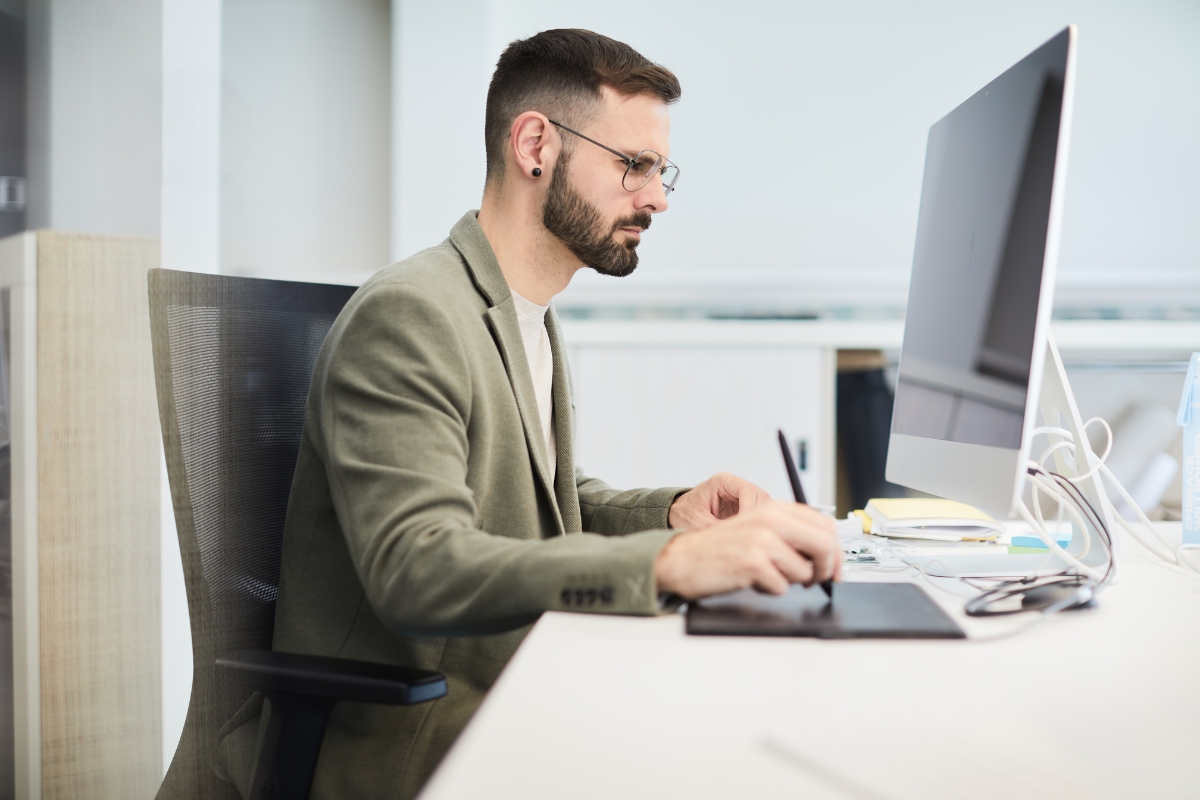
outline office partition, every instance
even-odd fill
[[[152,797],[161,777],[161,680],[159,601],[160,446],[149,337],[145,270],[158,264],[158,243],[153,240],[39,231],[0,239],[0,290],[7,301],[9,412],[11,439],[12,608],[14,784],[16,798],[67,797],[118,798]]]

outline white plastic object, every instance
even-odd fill
[[[1176,422],[1183,430],[1182,518],[1183,526],[1183,544],[1188,545],[1200,545],[1200,488],[1197,484],[1200,479],[1197,470],[1200,465],[1200,392],[1197,387],[1198,371],[1200,364],[1200,352],[1192,353],[1182,392]]]

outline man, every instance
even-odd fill
[[[803,505],[778,503],[744,480],[723,473],[692,489],[615,490],[575,469],[572,440],[573,414],[566,363],[550,301],[584,265],[616,277],[634,271],[639,239],[662,210],[678,170],[668,161],[669,105],[681,95],[676,77],[623,44],[586,31],[556,30],[515,42],[501,56],[489,90],[485,131],[488,169],[482,208],[461,218],[444,243],[379,272],[354,295],[329,333],[316,365],[288,514],[275,631],[275,649],[414,666],[445,673],[449,695],[411,708],[340,703],[330,720],[315,778],[312,797],[411,797],[418,791],[543,610],[652,615],[673,609],[678,601],[748,587],[781,594],[789,584],[840,578],[840,553],[831,521]],[[259,723],[254,719],[239,731],[243,743]]]

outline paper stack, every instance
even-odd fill
[[[910,538],[952,542],[985,542],[994,541],[1005,532],[1005,526],[978,509],[959,502],[934,498],[877,498],[869,501],[863,513],[871,520],[870,533],[891,538]]]

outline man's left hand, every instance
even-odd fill
[[[684,531],[703,529],[717,522],[734,516],[741,512],[747,511],[770,499],[770,495],[764,490],[746,480],[729,473],[719,473],[676,498],[669,511],[668,522],[672,529]]]

